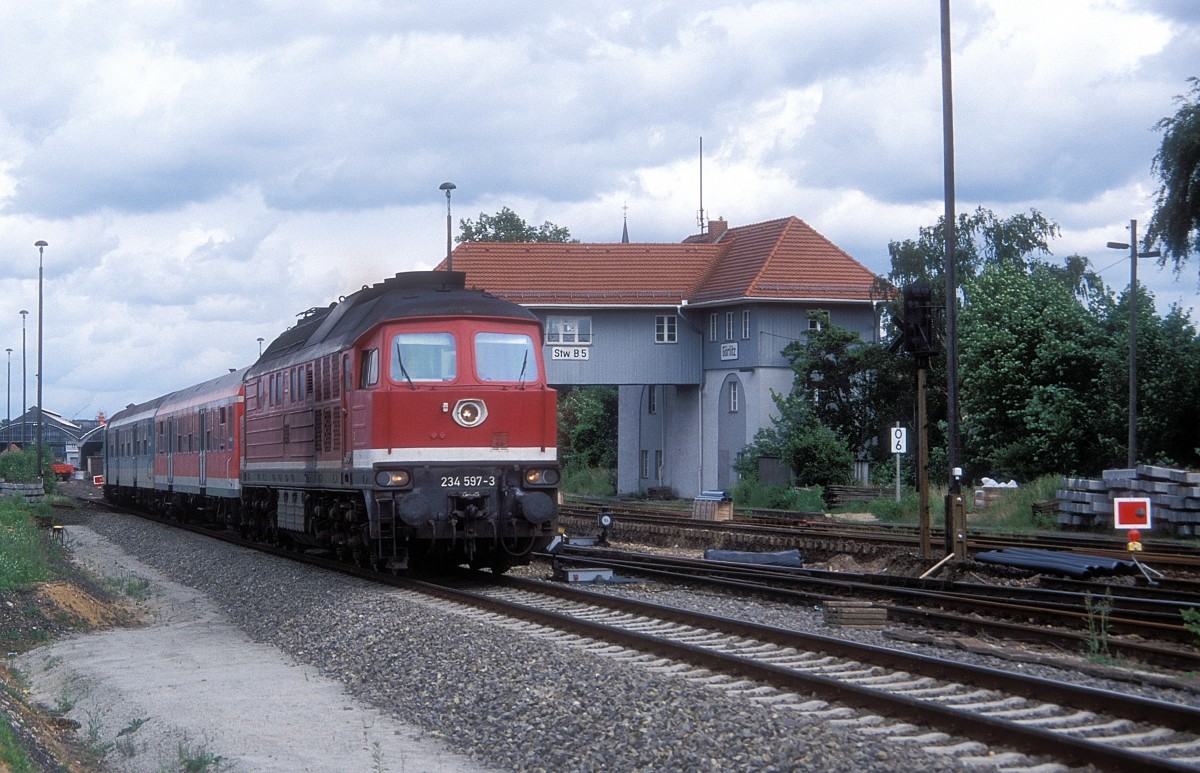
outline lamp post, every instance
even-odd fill
[[[6,348],[7,358],[7,413],[6,436],[7,441],[6,446],[11,444],[11,363],[12,347]]]
[[[26,318],[29,313],[27,310],[20,310],[20,314],[22,318],[22,415],[21,413],[22,423],[21,446],[23,451],[25,448],[26,441],[25,432],[26,422],[25,417],[27,410],[26,383],[27,383],[26,366]]]
[[[260,358],[262,354],[262,345],[264,341],[264,337],[257,337],[258,347],[258,351]]]
[[[452,221],[451,218],[451,206],[450,202],[452,190],[456,189],[456,185],[451,182],[444,182],[438,188],[444,191],[447,199],[447,245],[446,249],[447,261],[447,271],[452,271],[451,238]]]
[[[1137,413],[1137,310],[1138,303],[1137,282],[1137,259],[1144,257],[1158,257],[1162,254],[1157,249],[1138,253],[1137,246],[1137,220],[1130,220],[1130,243],[1110,242],[1105,246],[1114,249],[1128,249],[1130,253],[1129,334],[1128,438],[1127,465],[1131,469],[1136,466],[1137,446],[1137,431],[1136,427]]]
[[[42,478],[43,408],[42,386],[44,381],[43,360],[43,252],[48,243],[42,239],[34,243],[39,251],[38,300],[38,349],[37,372],[37,430],[36,443],[37,465],[37,476],[39,483]]]

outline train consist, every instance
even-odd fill
[[[345,559],[380,568],[463,564],[500,571],[524,562],[552,539],[557,517],[556,393],[546,385],[539,320],[522,307],[466,287],[463,272],[402,273],[323,308],[312,308],[270,345],[253,365],[125,409],[111,417],[106,428],[104,494],[109,500],[182,519],[216,522],[259,541],[334,551]]]

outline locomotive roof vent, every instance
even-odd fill
[[[413,271],[411,272],[400,272],[384,281],[384,285],[390,288],[398,288],[409,289],[428,288],[444,290],[465,289],[466,272],[446,271]]]

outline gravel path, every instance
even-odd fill
[[[146,577],[161,617],[150,627],[84,637],[27,653],[20,663],[50,706],[79,678],[95,685],[69,714],[101,743],[113,743],[105,762],[115,771],[161,770],[185,749],[220,755],[224,771],[385,770],[395,773],[494,770],[531,771],[835,771],[962,770],[964,762],[882,739],[810,714],[777,710],[643,669],[485,623],[416,596],[245,551],[129,517],[99,514],[69,532],[79,558],[101,564],[108,575]],[[157,751],[126,756],[156,723],[169,729]],[[809,610],[792,610],[796,627],[819,626]],[[729,608],[731,601],[709,593],[707,604]],[[674,604],[676,591],[660,591],[655,598]],[[143,716],[146,723],[118,737],[118,733]],[[626,588],[620,592],[655,594],[655,588]],[[755,606],[733,601],[739,615]]]

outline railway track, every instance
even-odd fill
[[[797,514],[797,518],[742,516],[730,521],[709,521],[693,519],[688,511],[621,504],[612,506],[589,503],[570,503],[560,506],[560,516],[567,522],[592,524],[601,511],[611,512],[619,526],[657,528],[672,527],[710,534],[714,541],[739,542],[760,542],[798,547],[819,547],[860,552],[887,549],[919,550],[921,537],[916,527],[877,523],[868,525],[826,521],[814,514]],[[1078,534],[1020,534],[975,530],[968,535],[970,553],[1016,547],[1076,552],[1124,560],[1129,557],[1125,542],[1117,536]],[[1159,569],[1200,573],[1200,542],[1147,538],[1141,558]],[[932,537],[935,548],[944,543],[944,535],[935,528]]]
[[[1062,765],[1089,765],[1108,770],[1195,770],[1200,763],[1200,740],[1192,730],[1200,725],[1200,709],[1050,681],[827,637],[598,594],[555,583],[464,573],[433,581],[381,575],[316,555],[267,549],[271,552],[438,598],[496,618],[540,636],[548,636],[784,711],[802,712],[855,726],[865,733],[883,735],[898,744],[918,744],[935,753],[959,755],[965,763],[975,757],[1016,769],[1034,767],[1050,759]],[[188,526],[189,530],[254,548],[233,535]]]
[[[1036,766],[1042,761],[962,742],[964,738],[1010,748],[1020,755],[1044,756],[1065,765],[1092,765],[1101,770],[1195,770],[1200,763],[1200,710],[899,651],[589,592],[544,582],[505,577],[485,584],[465,579],[434,584],[401,579],[401,585],[576,637],[575,644],[785,711],[811,712],[860,726],[863,732],[890,737],[897,743],[918,743],[937,753],[958,753],[970,758],[986,754],[989,761],[1015,768]],[[851,711],[829,702],[855,707]]]
[[[1200,651],[1194,646],[1195,634],[1183,624],[1181,609],[1200,610],[1200,596],[1147,597],[1147,588],[1140,595],[1121,596],[1126,587],[1092,586],[1086,590],[1055,590],[1017,586],[922,580],[901,577],[733,564],[655,554],[569,546],[555,556],[557,561],[576,566],[598,567],[673,582],[714,585],[737,592],[757,594],[792,603],[818,606],[836,599],[868,600],[886,611],[888,618],[925,627],[965,631],[1004,639],[1044,643],[1082,653],[1101,647],[1107,655],[1185,672],[1200,671]]]

